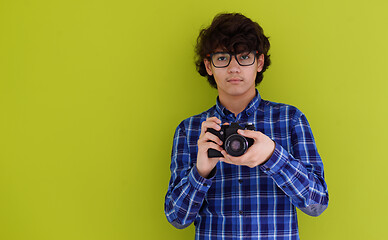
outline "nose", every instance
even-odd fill
[[[228,72],[231,73],[240,72],[240,66],[237,61],[234,55],[233,57],[232,55],[231,60],[231,61],[229,65],[228,66]]]

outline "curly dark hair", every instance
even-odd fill
[[[223,13],[215,16],[210,26],[201,30],[197,39],[197,43],[195,48],[196,58],[195,62],[198,73],[202,76],[207,76],[210,85],[215,88],[217,87],[214,77],[207,74],[206,68],[204,62],[205,57],[210,60],[207,55],[213,53],[218,48],[219,48],[232,53],[237,53],[245,51],[258,51],[257,56],[264,54],[264,63],[262,71],[257,74],[255,82],[256,86],[263,80],[263,74],[269,66],[271,62],[268,53],[270,46],[268,38],[264,35],[262,27],[257,23],[239,13]]]

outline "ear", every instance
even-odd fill
[[[258,66],[257,72],[261,72],[263,68],[264,64],[264,54],[262,54],[257,58],[257,62]]]
[[[211,76],[213,75],[212,71],[211,62],[207,59],[205,57],[204,62],[204,63],[207,73],[209,73],[207,74]]]

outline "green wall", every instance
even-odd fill
[[[193,48],[199,29],[208,25],[215,14],[224,11],[241,12],[259,22],[270,37],[272,64],[258,88],[264,99],[296,105],[306,114],[311,124],[324,165],[330,196],[329,208],[319,218],[299,214],[301,239],[382,239],[386,234],[387,199],[386,180],[388,164],[386,155],[388,103],[387,84],[388,32],[387,1],[340,1],[336,0],[316,1],[227,1],[189,1],[61,0],[0,0],[0,240],[131,239],[194,239],[194,226],[181,230],[174,229],[165,219],[163,205],[169,179],[170,152],[174,130],[181,120],[211,107],[217,94],[195,71],[193,60]]]

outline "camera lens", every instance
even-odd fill
[[[236,140],[233,140],[230,144],[230,146],[231,150],[236,152],[237,151],[241,150],[241,146],[242,146],[240,141]]]
[[[246,138],[238,134],[233,134],[227,138],[225,142],[225,149],[226,151],[229,155],[237,157],[242,155],[246,152],[248,145]]]

